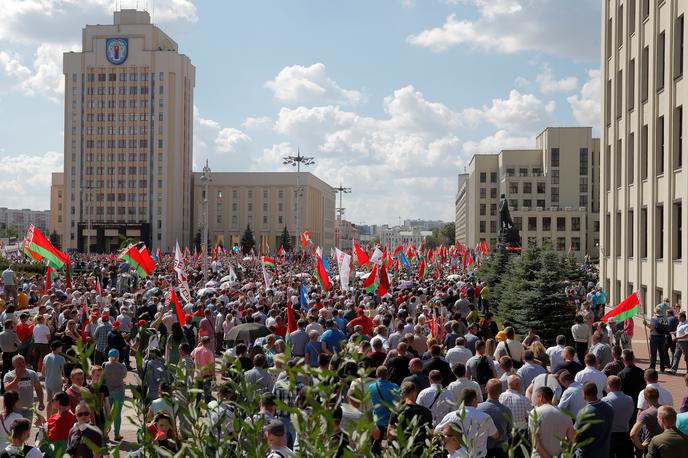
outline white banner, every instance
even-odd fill
[[[191,303],[191,296],[185,271],[184,263],[181,251],[177,241],[176,243],[174,263],[173,264],[173,268],[177,274],[177,283],[179,287],[180,296],[183,300],[185,304]]]
[[[340,283],[343,290],[347,290],[349,287],[350,278],[351,274],[351,256],[340,250],[335,248],[336,257],[338,266]]]

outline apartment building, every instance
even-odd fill
[[[634,291],[642,291],[648,315],[652,313],[652,306],[667,297],[674,303],[680,303],[688,292],[688,266],[686,262],[684,229],[687,219],[682,205],[688,198],[688,175],[683,171],[684,141],[683,137],[684,123],[683,106],[688,99],[688,84],[684,80],[685,13],[688,8],[688,2],[681,0],[604,0],[602,4],[601,77],[603,85],[602,110],[602,137],[603,152],[601,170],[601,280],[613,304]]]
[[[459,175],[457,195],[455,201],[455,223],[457,240],[472,247],[485,239],[491,247],[496,245],[499,229],[498,209],[501,194],[506,194],[512,218],[521,233],[522,244],[550,244],[559,251],[570,251],[577,257],[596,256],[599,242],[598,198],[599,194],[599,139],[592,138],[592,129],[588,127],[549,127],[536,137],[534,149],[514,150],[503,150],[498,153],[474,155],[469,164],[468,173]]]

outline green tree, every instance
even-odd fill
[[[286,226],[285,225],[281,236],[280,243],[284,250],[287,252],[291,251],[291,238]]]
[[[531,327],[538,328],[530,309],[536,305],[538,296],[534,286],[534,280],[540,269],[540,247],[532,247],[523,251],[521,256],[514,256],[510,259],[500,282],[493,288],[499,297],[498,310],[501,317],[512,322],[518,333],[524,333]]]
[[[480,280],[486,283],[491,287],[490,294],[490,301],[494,304],[499,304],[500,300],[500,294],[502,289],[498,286],[506,269],[510,259],[514,257],[518,257],[517,253],[509,252],[504,245],[498,245],[489,255],[482,258],[478,271],[477,276]]]
[[[49,241],[58,249],[61,249],[60,237],[59,236],[55,230],[54,230],[50,233],[49,237]]]
[[[454,223],[446,223],[440,227],[432,229],[432,234],[426,238],[426,246],[431,249],[441,245],[448,246],[452,245],[455,241],[455,227]]]
[[[534,288],[538,296],[537,306],[532,308],[533,319],[538,323],[537,331],[544,342],[554,342],[558,334],[569,336],[571,325],[575,318],[576,310],[574,305],[569,305],[564,292],[567,282],[572,280],[566,276],[570,273],[562,268],[562,264],[566,263],[566,258],[572,258],[566,255],[562,255],[552,250],[542,250],[541,257],[541,268],[534,279]]]
[[[241,239],[241,246],[243,254],[248,254],[255,245],[255,241],[251,230],[250,225],[247,225],[246,229]]]

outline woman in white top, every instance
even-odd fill
[[[0,452],[8,446],[11,441],[11,434],[10,429],[12,424],[15,420],[23,418],[20,414],[14,411],[14,409],[19,399],[18,393],[15,391],[6,391],[3,396],[3,403],[4,409],[0,416]]]
[[[38,448],[30,446],[25,444],[29,438],[31,430],[31,423],[28,419],[20,418],[21,419],[14,420],[11,426],[11,443],[0,452],[0,458],[12,457],[37,458],[43,457],[43,453],[40,452]]]

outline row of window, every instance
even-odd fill
[[[511,182],[509,185],[509,194],[518,194],[520,189],[522,189],[522,193],[527,194],[531,194],[533,191],[533,184],[529,182],[525,182],[521,184],[523,186],[519,186],[519,182]],[[536,182],[536,193],[540,194],[544,194],[546,191],[546,182]]]
[[[490,172],[490,182],[493,183],[497,183],[497,172]],[[480,183],[486,183],[487,181],[487,173],[485,172],[480,172]]]
[[[149,92],[149,86],[121,86],[117,87],[113,86],[99,86],[97,87],[87,87],[85,90],[85,94],[90,96],[95,95],[100,96],[111,95],[147,95]],[[159,88],[159,93],[162,94],[164,90],[162,84]]]
[[[148,148],[148,139],[130,139],[128,140],[86,140],[86,148]],[[163,140],[159,138],[158,143],[158,148],[163,148]]]
[[[532,168],[532,175],[529,175],[529,168],[525,167],[521,167],[523,168],[519,168],[518,176],[522,177],[533,176],[543,176],[542,168],[537,167]],[[507,177],[511,177],[516,176],[516,168],[506,168],[506,173],[505,173]]]
[[[641,208],[639,226],[639,256],[647,259],[649,236],[654,244],[654,258],[663,259],[665,255],[665,206],[661,204],[654,207],[654,230],[649,226],[648,207]],[[619,258],[622,253],[622,246],[625,240],[626,256],[630,258],[634,257],[635,240],[635,218],[634,209],[630,208],[625,214],[627,233],[622,237],[622,220],[624,216],[620,210],[615,216],[614,252]],[[671,260],[682,260],[683,237],[682,228],[682,202],[678,201],[671,204],[671,230],[670,235],[672,243]],[[611,253],[610,237],[611,233],[611,216],[608,212],[605,217],[604,245],[608,251],[604,255],[609,257]]]
[[[85,160],[89,162],[98,161],[98,162],[107,161],[114,161],[123,162],[127,161],[133,162],[138,160],[143,162],[147,161],[148,154],[144,152],[135,153],[137,152],[125,153],[116,153],[110,152],[108,153],[87,153],[85,156]],[[72,160],[76,160],[75,155]]]
[[[557,232],[566,232],[567,230],[576,231],[581,231],[581,217],[571,217],[570,219],[566,217],[527,217],[527,231],[552,231],[552,223],[555,219],[555,227]],[[519,230],[523,230],[522,223],[522,217],[514,217],[514,224]],[[480,232],[486,232],[487,221],[481,220],[479,224],[480,228]],[[496,232],[497,221],[489,221],[490,225],[490,232]],[[599,226],[597,226],[597,231],[599,231]]]
[[[139,108],[144,109],[148,108],[148,99],[110,99],[106,100],[90,99],[85,104],[87,108],[92,109],[127,109],[125,108],[134,109]],[[73,107],[76,107],[76,101],[73,101]]]
[[[148,121],[148,113],[89,113],[85,115],[86,122],[91,122],[95,121],[102,122],[109,121],[107,122],[111,122],[144,121]],[[77,122],[73,118],[73,123]],[[151,120],[155,118],[151,116]]]
[[[674,110],[672,136],[673,134],[673,146],[670,158],[674,169],[682,168],[683,154],[683,106],[678,106]],[[655,156],[653,173],[657,176],[663,175],[665,171],[665,160],[669,158],[665,153],[665,146],[666,128],[664,115],[656,118],[655,131]],[[649,172],[649,126],[646,124],[641,127],[639,164],[641,181],[647,179]],[[626,184],[633,184],[635,175],[635,159],[634,155],[635,141],[635,133],[630,132],[626,142],[626,174]],[[618,138],[615,150],[614,178],[617,187],[621,186],[624,172],[622,161],[622,157],[624,153],[622,140]],[[611,145],[607,145],[605,175],[607,192],[611,189],[611,163]]]
[[[154,81],[155,73],[150,73],[144,72],[139,73],[135,72],[122,72],[118,73],[97,73],[99,74],[91,73],[87,74],[87,82],[103,82],[107,81],[111,82],[118,81],[137,81],[138,78],[141,81]],[[158,77],[160,81],[164,81],[164,72],[159,72]],[[72,76],[73,83],[77,81],[77,75],[75,72]]]
[[[88,127],[84,128],[84,134],[89,135],[147,135],[149,129],[144,124],[139,126],[110,126]]]

